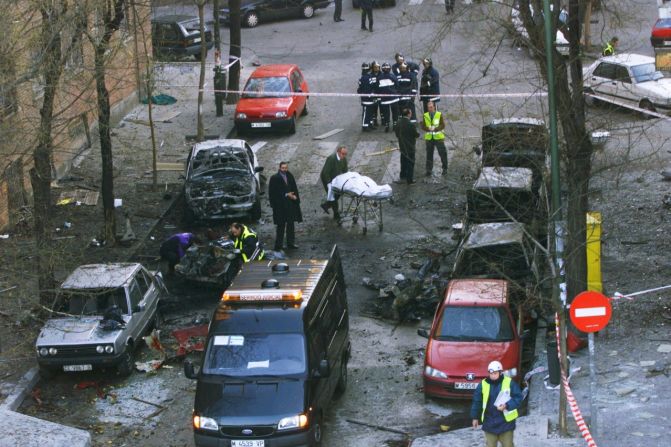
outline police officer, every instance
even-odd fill
[[[423,112],[426,113],[428,109],[427,106],[428,102],[433,102],[434,104],[440,101],[439,74],[437,70],[433,66],[432,59],[427,57],[422,62],[424,68],[423,69],[420,82],[420,95],[423,105]]]
[[[398,119],[398,107],[399,97],[396,95],[397,91],[396,78],[391,72],[391,66],[386,62],[382,64],[382,72],[378,78],[378,92],[380,95],[380,111],[382,119],[382,123],[385,127],[385,132],[389,132],[390,126],[390,115],[392,127],[395,127]],[[395,95],[393,96],[386,96],[388,95]]]
[[[374,87],[374,92],[377,93],[379,88],[378,84],[379,76],[381,75],[380,66],[381,65],[375,60],[370,63],[371,69],[370,75],[371,83]],[[371,108],[372,126],[374,128],[376,128],[378,124],[378,114],[380,98],[376,96],[374,98],[374,103]]]
[[[246,225],[235,222],[230,225],[230,235],[234,242],[234,248],[240,250],[240,256],[243,262],[246,263],[255,260],[263,260],[265,254],[260,244],[257,236],[255,232],[247,227]]]
[[[400,72],[400,66],[403,62],[406,64],[409,71],[413,73],[416,77],[420,69],[419,65],[414,62],[405,59],[405,57],[400,53],[396,53],[394,57],[396,62],[392,66],[392,73],[398,77]]]
[[[602,51],[602,56],[611,56],[615,54],[615,51],[618,45],[619,41],[618,37],[613,37],[607,42]]]
[[[445,136],[444,132],[445,126],[444,120],[441,112],[435,110],[435,103],[429,100],[428,105],[428,111],[424,113],[421,125],[422,130],[425,131],[426,157],[426,168],[425,175],[428,177],[432,176],[434,148],[438,151],[442,165],[442,176],[447,175],[448,159],[446,149],[444,142]]]
[[[366,131],[371,129],[373,117],[373,107],[375,103],[375,97],[371,95],[376,89],[375,81],[370,75],[370,63],[364,62],[361,67],[362,72],[358,83],[357,94],[366,95],[368,96],[360,96],[360,99],[362,107],[362,130]]]
[[[408,65],[403,61],[399,66],[399,71],[397,77],[397,91],[399,94],[399,102],[398,106],[399,110],[409,109],[411,112],[411,116],[410,120],[413,124],[417,122],[415,105],[414,101],[417,93],[417,81],[416,74],[410,71]]]

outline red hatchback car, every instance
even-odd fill
[[[282,129],[293,135],[296,130],[296,122],[298,115],[308,115],[308,96],[295,94],[309,93],[308,86],[298,66],[291,64],[261,66],[254,71],[248,80],[235,110],[235,127],[239,134],[249,133],[249,131]]]
[[[653,47],[671,47],[671,18],[659,18],[656,22],[652,29],[651,34],[651,43]]]
[[[431,330],[419,329],[418,334],[429,339],[426,350],[423,378],[425,395],[431,397],[461,399],[470,399],[477,385],[488,375],[487,366],[493,359],[502,362],[505,374],[517,381],[521,375],[522,341],[512,315],[509,302],[509,284],[507,280],[487,279],[458,279],[450,281],[446,290],[444,299],[439,305],[435,314]]]

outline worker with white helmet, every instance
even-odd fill
[[[497,447],[501,443],[503,447],[514,447],[513,435],[516,425],[515,421],[518,416],[518,410],[523,399],[519,385],[509,377],[499,361],[491,361],[488,366],[488,377],[482,380],[474,392],[471,410],[472,426],[476,430],[481,422],[484,433],[487,447]]]

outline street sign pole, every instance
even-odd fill
[[[591,432],[594,438],[596,438],[598,434],[597,429],[597,409],[595,405],[596,397],[596,378],[595,355],[594,332],[589,332],[588,337],[589,365],[590,369],[590,396],[589,401],[591,417]]]

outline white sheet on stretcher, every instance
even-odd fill
[[[393,193],[390,185],[379,185],[369,177],[363,176],[356,172],[348,172],[335,177],[328,186],[328,200],[335,200],[334,192],[378,200],[391,198]]]

